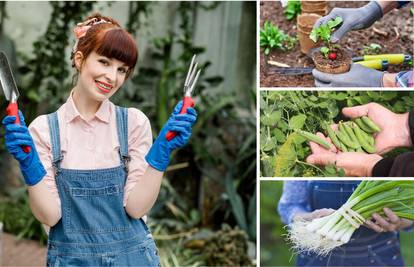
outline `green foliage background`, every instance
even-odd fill
[[[295,259],[288,243],[284,239],[284,234],[286,234],[284,227],[285,225],[281,222],[280,217],[277,212],[277,205],[282,193],[283,187],[283,181],[261,181],[260,184],[260,266],[295,266]],[[414,266],[414,256],[411,251],[414,246],[414,231],[408,232],[401,231],[401,247],[404,260],[406,266]]]
[[[332,177],[343,176],[343,171],[337,171],[332,165],[322,169],[304,162],[306,158],[311,152],[308,144],[304,138],[293,133],[295,129],[302,129],[312,133],[323,132],[321,122],[347,120],[341,113],[342,107],[349,107],[374,102],[378,103],[397,113],[403,113],[414,109],[414,92],[406,91],[261,91],[260,100],[260,175],[264,177],[282,177],[293,176],[298,177],[321,176],[328,176]],[[394,154],[402,153],[408,149],[397,149],[389,153]]]

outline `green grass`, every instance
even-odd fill
[[[282,192],[283,181],[261,181],[260,186],[260,266],[295,266],[295,259],[292,255],[289,245],[285,241],[283,237],[285,233],[284,229],[284,225],[281,221],[276,209]],[[402,253],[406,266],[414,266],[414,255],[411,251],[414,246],[414,231],[410,232],[401,231],[401,245]]]

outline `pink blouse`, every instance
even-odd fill
[[[61,167],[67,169],[76,169],[85,170],[109,168],[115,167],[120,165],[120,159],[118,151],[119,147],[119,143],[117,131],[115,105],[108,100],[104,101],[96,113],[93,119],[88,121],[82,117],[76,108],[71,94],[66,103],[61,106],[58,110],[58,119],[59,123],[61,148],[63,159],[61,163]],[[152,144],[152,134],[149,120],[144,113],[134,108],[128,108],[128,147],[131,160],[129,163],[129,171],[124,190],[124,199],[123,203],[125,207],[130,192],[146,171],[148,165],[144,158]],[[52,166],[52,153],[48,123],[46,114],[38,117],[30,124],[29,129],[33,139],[40,158],[47,172],[46,176],[43,178],[50,190],[54,195],[60,208],[60,200],[55,180],[54,169]]]

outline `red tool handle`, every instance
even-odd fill
[[[10,103],[7,108],[6,111],[9,116],[14,116],[16,117],[15,124],[20,124],[20,120],[18,112],[18,107],[17,103]],[[30,148],[29,146],[23,146],[23,150],[25,153],[29,153],[31,149]]]
[[[191,97],[187,96],[183,98],[183,105],[181,109],[180,114],[183,114],[187,112],[187,108],[190,107],[194,107],[195,104],[193,99]],[[177,132],[171,131],[169,131],[166,135],[166,139],[169,141],[173,139],[177,134]]]

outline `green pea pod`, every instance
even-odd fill
[[[350,138],[344,128],[342,122],[340,122],[338,127],[337,136],[341,142],[347,146],[348,147],[352,149],[357,149],[359,146],[359,144],[357,144],[351,141]]]
[[[352,127],[351,122],[345,122],[344,124],[343,122],[343,127],[346,132],[350,138],[351,141],[357,144],[359,144],[359,142],[352,129]]]
[[[375,153],[375,149],[374,147],[370,145],[368,140],[364,138],[363,131],[358,127],[354,127],[355,134],[359,141],[363,149],[367,152],[373,154],[371,153]]]
[[[369,145],[372,145],[370,146],[375,147],[375,140],[372,134],[368,133],[358,125],[359,124],[355,122],[353,125],[353,126],[358,128],[360,129],[363,136],[365,140],[367,140]],[[361,122],[362,124],[362,121]],[[355,129],[354,130],[355,132]]]
[[[330,149],[332,145],[325,140],[314,134],[310,133],[306,131],[300,130],[296,131],[302,136],[306,138],[308,140],[316,143],[326,148],[326,149]]]
[[[363,122],[361,118],[358,118],[353,121],[360,127],[360,130],[361,128],[364,132],[369,133],[374,133],[374,131]]]
[[[358,147],[356,150],[356,152],[361,152],[365,153],[365,151],[361,148],[363,147]]]
[[[375,132],[380,132],[381,130],[378,125],[375,124],[369,117],[365,116],[363,116],[362,119],[363,122],[370,128]]]
[[[325,122],[324,127],[329,137],[335,146],[342,151],[344,146],[339,140],[335,133],[327,122],[326,124]]]
[[[346,135],[342,132],[338,130],[336,133],[339,140],[347,147],[351,149],[355,149],[359,147],[359,146],[350,141],[348,136]]]

